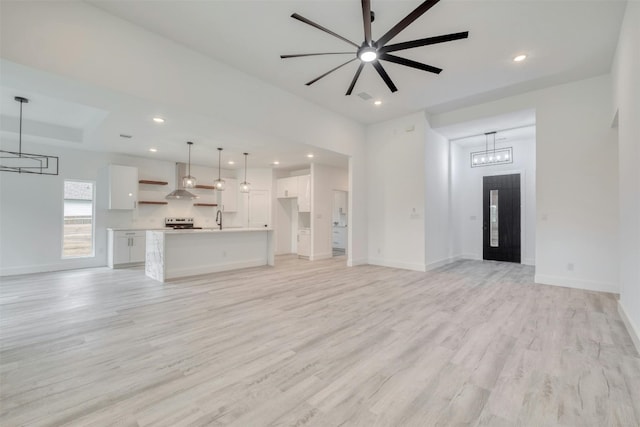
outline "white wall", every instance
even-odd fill
[[[535,107],[537,124],[536,153],[537,170],[536,183],[536,281],[540,283],[604,291],[618,292],[618,216],[617,149],[614,132],[611,128],[611,77],[607,75],[535,91],[430,117],[431,126],[437,128]]]
[[[620,197],[619,202],[620,239],[619,243],[620,305],[628,321],[629,329],[635,330],[636,344],[640,351],[640,276],[640,126],[640,2],[628,2],[612,71],[614,96],[613,103],[613,111],[618,111],[618,128],[619,170],[618,180]]]
[[[367,130],[367,158],[368,206],[368,225],[369,263],[421,271],[425,271],[425,224],[424,220],[425,198],[425,149],[426,119],[423,113],[416,113],[408,116],[369,126]]]
[[[454,241],[453,255],[460,258],[475,259],[483,259],[483,231],[482,188],[483,176],[500,175],[515,173],[521,173],[521,249],[521,263],[531,265],[535,265],[535,241],[536,219],[535,186],[535,138],[512,140],[507,143],[496,142],[496,148],[513,147],[513,163],[509,164],[470,168],[470,153],[485,150],[485,145],[473,147],[462,146],[452,141],[452,217]]]
[[[450,200],[450,163],[449,144],[448,140],[431,129],[427,121],[425,140],[425,192],[425,265],[426,269],[432,269],[447,263],[451,260]]]
[[[332,219],[333,197],[333,190],[339,190],[348,191],[348,171],[341,169],[313,163],[311,168],[312,209],[311,226],[312,231],[311,250],[310,260],[324,259],[332,257]]]
[[[219,62],[100,10],[84,2],[7,2],[2,5],[0,44],[3,58],[18,63],[184,110],[195,111],[242,126],[250,126],[253,130],[294,143],[310,144],[350,156],[350,193],[354,199],[350,201],[350,241],[349,264],[362,263],[366,258],[366,177],[364,153],[364,126]]]
[[[170,200],[167,205],[140,205],[134,211],[107,210],[108,186],[106,180],[105,168],[109,163],[137,167],[140,179],[162,180],[170,183],[165,186],[143,186],[147,190],[138,196],[160,200],[175,188],[175,163],[122,155],[98,153],[30,143],[31,151],[60,157],[60,176],[44,176],[27,174],[5,173],[0,174],[0,275],[16,274],[98,266],[105,266],[107,249],[106,228],[163,228],[165,217],[193,217],[197,226],[215,227],[216,207],[195,207],[192,200]],[[65,179],[96,181],[95,256],[88,258],[61,259],[63,227],[63,183]],[[268,186],[269,170],[256,170],[254,175],[249,171],[257,185]],[[192,167],[192,173],[202,184],[208,174],[202,173],[206,168]],[[227,225],[235,225],[236,217],[242,215],[243,205],[239,203],[238,214],[226,214]],[[222,177],[235,177],[235,171],[222,169]],[[193,190],[208,197],[215,194],[212,190]]]

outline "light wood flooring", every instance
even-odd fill
[[[522,265],[462,260],[426,274],[375,266],[344,267],[344,257],[312,262],[280,256],[275,267],[264,267],[204,276],[162,284],[146,278],[142,269],[114,270],[102,268],[5,278],[1,282],[0,423],[3,427],[23,425],[134,426],[482,426],[638,426],[640,421],[640,359],[619,317],[614,295],[533,284],[533,268]]]

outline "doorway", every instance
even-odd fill
[[[333,190],[332,226],[332,254],[334,257],[339,256],[343,256],[346,254],[348,230],[347,217],[348,219],[348,192],[340,190]]]
[[[519,263],[521,262],[521,205],[520,174],[512,174],[508,175],[488,176],[483,177],[483,259]]]

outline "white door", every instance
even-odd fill
[[[270,192],[267,190],[251,190],[249,194],[249,212],[248,227],[257,227],[261,228],[270,226]]]

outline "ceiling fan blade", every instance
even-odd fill
[[[408,59],[385,53],[382,53],[379,55],[379,59],[384,60],[406,66],[433,73],[438,74],[442,71],[442,69]]]
[[[345,95],[347,96],[351,94],[353,90],[361,72],[364,66],[364,62],[361,62],[348,89],[348,90]]]
[[[391,91],[392,93],[397,91],[398,90],[378,60],[372,62],[372,64],[375,69],[385,82]]]
[[[385,46],[379,49],[380,52],[390,52],[407,49],[418,47],[463,39],[468,38],[469,31],[454,33],[449,34],[410,41]]]
[[[394,37],[412,23],[423,14],[437,3],[440,1],[438,0],[426,0],[409,14],[399,22],[380,38],[377,42],[379,46],[383,46]]]
[[[298,54],[280,55],[281,59],[293,58],[302,57],[314,56],[327,55],[348,54],[355,55],[355,53],[353,52],[330,52],[326,53],[314,53],[302,54]]]
[[[342,67],[354,61],[359,58],[354,58],[332,69],[325,73],[310,81],[306,83],[307,87],[324,77]]]
[[[362,6],[363,19],[364,27],[364,31],[365,43],[370,46],[371,44],[371,15],[370,0],[361,0]]]
[[[290,16],[293,18],[307,24],[327,33],[344,41],[358,48],[361,47],[353,42],[337,34],[318,24],[303,17],[296,13],[294,13]]]

